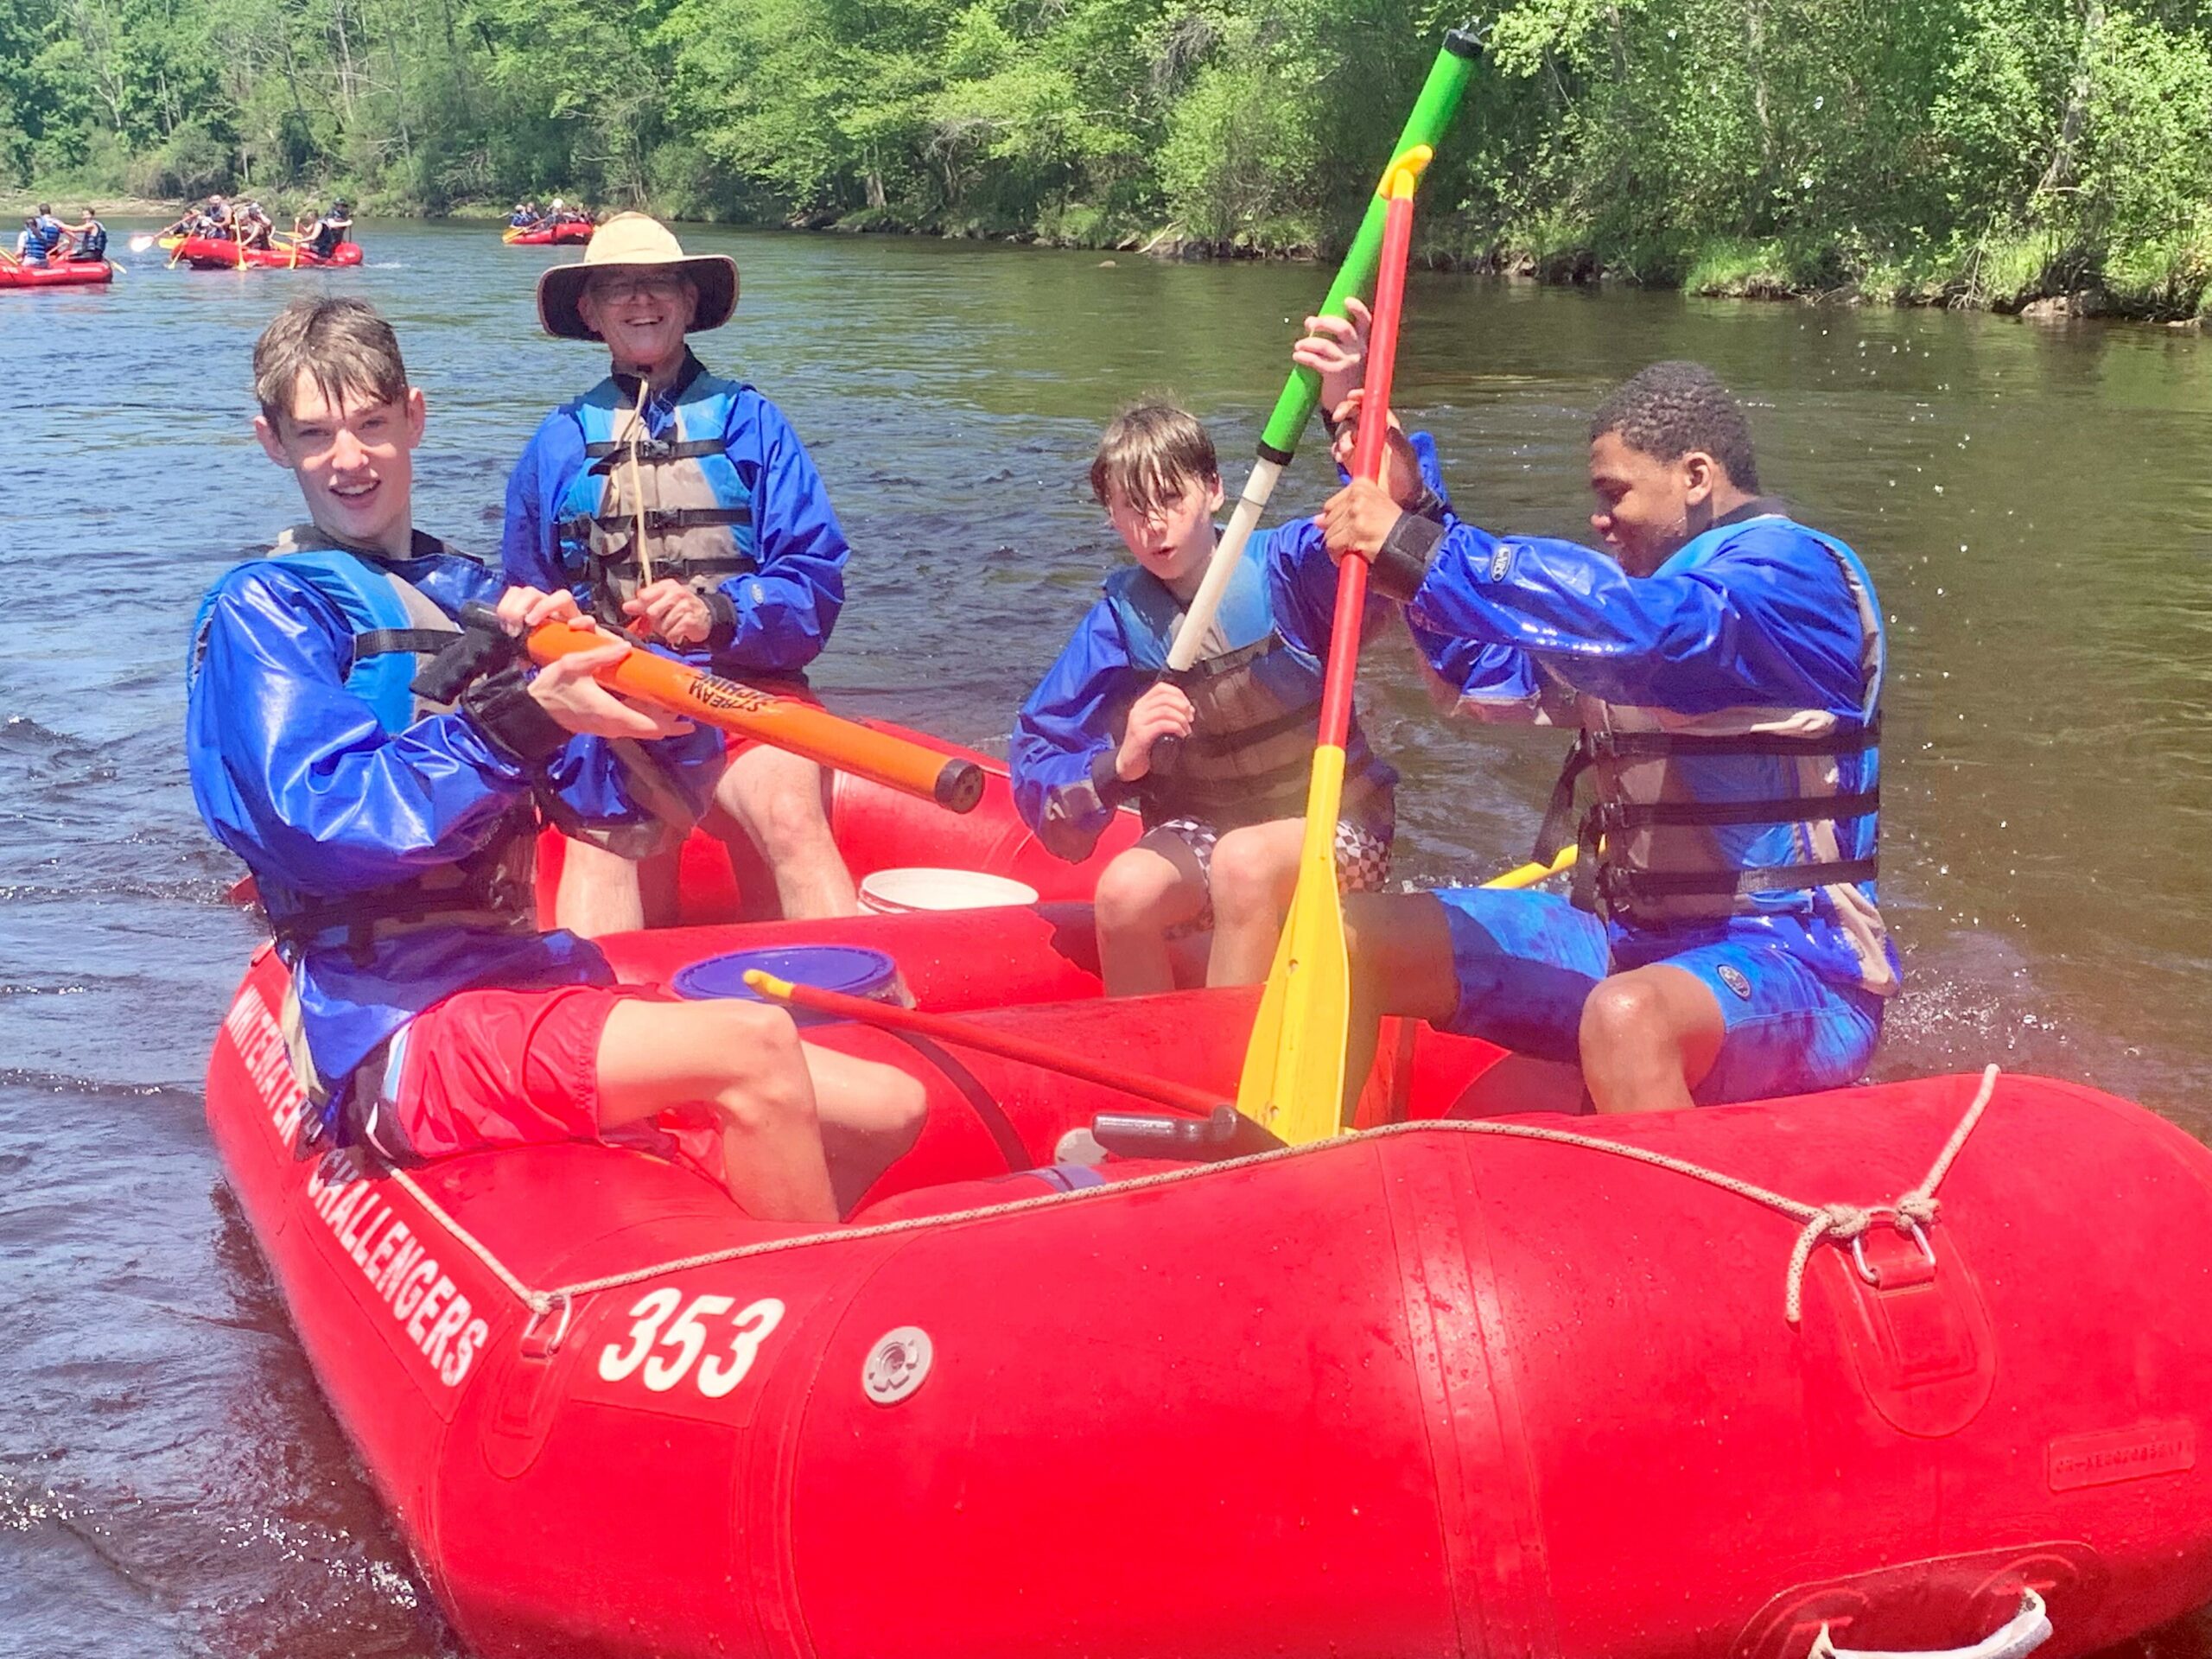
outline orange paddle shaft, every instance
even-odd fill
[[[595,677],[610,690],[677,715],[814,760],[823,766],[932,800],[955,812],[968,812],[978,804],[983,790],[983,772],[975,763],[838,716],[801,699],[773,695],[639,648]],[[554,622],[535,628],[526,641],[531,657],[541,664],[603,646],[610,636]]]

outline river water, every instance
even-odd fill
[[[300,515],[295,486],[251,442],[247,359],[254,334],[287,296],[321,285],[372,298],[393,318],[432,415],[418,469],[418,521],[471,549],[494,546],[503,477],[542,413],[603,371],[594,349],[536,334],[530,285],[552,254],[502,247],[490,229],[370,225],[365,269],[332,276],[172,272],[145,254],[110,291],[0,293],[9,385],[0,395],[0,564],[19,602],[0,641],[0,1238],[10,1313],[0,1375],[0,1656],[433,1656],[457,1650],[349,1460],[224,1185],[200,1117],[200,1077],[213,1031],[254,935],[220,900],[232,868],[199,830],[180,762],[181,657],[195,597],[218,572]],[[1461,510],[1496,528],[1585,534],[1581,422],[1610,384],[1657,357],[1703,359],[1751,404],[1766,485],[1866,555],[1891,623],[1883,898],[1910,977],[1876,1067],[1886,1077],[2002,1062],[2132,1094],[2201,1135],[2212,1129],[2212,350],[2196,337],[2142,328],[2050,331],[1981,316],[1772,307],[1414,277],[1396,401],[1437,435]],[[807,437],[855,543],[849,606],[817,678],[836,702],[994,745],[1118,547],[1083,484],[1091,442],[1117,404],[1147,391],[1176,393],[1211,422],[1235,481],[1322,276],[1310,267],[1192,267],[962,244],[692,232],[687,240],[737,255],[745,292],[735,324],[701,342],[709,365],[754,378]],[[1523,857],[1563,740],[1449,728],[1430,714],[1402,648],[1381,648],[1362,675],[1370,731],[1402,771],[1401,875],[1474,878]],[[1309,454],[1277,497],[1292,510],[1317,504],[1332,478]],[[2212,1637],[2191,1620],[2146,1644],[2164,1659],[2212,1656]]]

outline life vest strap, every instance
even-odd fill
[[[432,892],[406,887],[376,890],[344,899],[319,903],[271,925],[278,943],[296,951],[331,934],[344,933],[347,944],[357,949],[397,933],[433,925],[475,925],[509,931],[535,920],[521,905],[474,900],[466,887]]]
[[[455,642],[459,635],[452,630],[413,629],[375,629],[354,636],[352,646],[356,662],[364,658],[396,654],[423,654],[435,656]]]
[[[1724,802],[1599,803],[1588,813],[1600,833],[1607,834],[1649,827],[1688,827],[1834,821],[1869,816],[1878,810],[1880,791],[1877,789],[1829,797],[1792,797]]]
[[[1802,738],[1767,733],[1713,734],[1685,732],[1637,731],[1586,732],[1579,741],[1584,765],[1599,759],[1644,759],[1675,756],[1704,756],[1799,758],[1853,755],[1878,747],[1880,740],[1878,720],[1852,732]]]
[[[636,440],[619,439],[586,442],[585,455],[593,461],[618,457],[626,461],[633,457],[642,464],[658,464],[724,454],[727,447],[723,439],[686,439],[645,438]]]
[[[733,507],[649,508],[642,514],[647,534],[660,534],[702,527],[750,525],[753,521],[749,506]],[[588,537],[592,528],[612,531],[634,531],[640,515],[634,511],[580,516],[568,521],[563,527],[579,537]],[[749,559],[745,561],[747,569],[753,568]]]
[[[1753,868],[1723,874],[1694,872],[1660,872],[1605,867],[1599,870],[1596,883],[1609,902],[1694,896],[1741,896],[1864,882],[1877,879],[1878,858],[1870,856],[1858,859]]]
[[[264,887],[263,905],[280,948],[289,962],[316,944],[343,944],[361,958],[377,941],[432,925],[466,925],[504,931],[527,931],[535,927],[536,816],[524,809],[513,813],[499,835],[467,858],[416,879],[362,892],[273,905]]]
[[[1319,699],[1290,709],[1269,720],[1229,734],[1195,733],[1186,742],[1186,751],[1213,756],[1232,753],[1247,747],[1266,743],[1294,732],[1319,732]],[[1310,757],[1302,757],[1291,767],[1303,777],[1310,768]]]
[[[1194,662],[1188,669],[1163,676],[1179,685],[1194,685],[1240,670],[1283,647],[1279,639],[1272,634],[1218,656]],[[1313,706],[1318,709],[1318,697]]]

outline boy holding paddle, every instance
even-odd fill
[[[1325,561],[1301,557],[1320,543],[1312,519],[1255,535],[1246,544],[1198,663],[1181,674],[1166,671],[1167,650],[1213,556],[1224,493],[1214,446],[1195,418],[1182,410],[1154,403],[1128,409],[1106,429],[1090,471],[1091,489],[1135,562],[1106,578],[1103,593],[1020,712],[1008,754],[1016,804],[1047,848],[1071,861],[1086,857],[1121,804],[1134,801],[1147,826],[1143,839],[1108,864],[1094,896],[1102,973],[1109,995],[1139,995],[1173,989],[1173,940],[1211,929],[1207,982],[1244,985],[1266,978],[1295,878],[1335,581]],[[1354,723],[1335,849],[1338,880],[1346,891],[1377,888],[1389,875],[1395,773],[1376,757]],[[1312,318],[1294,359],[1320,373],[1332,407],[1357,385],[1360,358],[1350,348],[1368,317],[1354,300],[1355,321]],[[1434,510],[1433,459],[1409,450],[1393,480],[1394,499],[1412,511]]]
[[[1664,1109],[1845,1085],[1863,1075],[1901,971],[1875,901],[1878,713],[1885,642],[1872,580],[1855,552],[1761,496],[1749,429],[1736,400],[1700,365],[1674,361],[1648,367],[1608,397],[1590,423],[1588,473],[1604,552],[1549,538],[1495,536],[1455,518],[1419,520],[1370,484],[1353,483],[1324,506],[1319,523],[1330,557],[1369,557],[1374,588],[1402,605],[1418,648],[1464,715],[1580,728],[1541,836],[1539,860],[1578,835],[1572,821],[1578,778],[1592,773],[1597,801],[1581,820],[1574,897],[1473,888],[1360,897],[1347,906],[1355,1003],[1350,1076],[1363,1076],[1379,1013],[1413,1015],[1549,1060],[1579,1062],[1586,1090],[1600,1112]]]
[[[532,672],[519,659],[467,682],[449,703],[416,677],[461,635],[454,619],[469,601],[493,601],[510,635],[552,621],[591,632],[569,593],[509,587],[411,524],[411,467],[425,418],[388,324],[359,301],[325,299],[296,303],[270,325],[255,348],[256,434],[270,459],[295,474],[312,522],[219,579],[203,603],[192,644],[187,738],[194,793],[211,832],[250,866],[291,978],[284,1019],[317,1132],[404,1162],[486,1148],[639,1131],[666,1110],[705,1114],[709,1165],[747,1212],[764,1219],[827,1223],[912,1140],[923,1106],[919,1086],[894,1070],[804,1046],[784,1012],[740,1001],[671,1002],[648,988],[619,987],[594,945],[531,925],[538,801],[589,824],[635,817],[632,772],[605,763],[607,742],[634,742],[668,791],[697,799],[719,768],[718,735],[612,696],[593,677],[632,649],[618,638]]]

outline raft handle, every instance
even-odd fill
[[[1963,1648],[1898,1653],[1837,1649],[1833,1643],[1827,1622],[1823,1622],[1811,1645],[1808,1659],[2024,1659],[2050,1639],[2054,1630],[2042,1598],[2033,1587],[2023,1587],[2021,1609],[2011,1621],[1980,1642]]]
[[[519,1338],[520,1354],[526,1360],[543,1361],[557,1353],[570,1328],[574,1301],[566,1291],[556,1291],[535,1307]]]
[[[1879,1268],[1869,1263],[1865,1255],[1862,1234],[1850,1239],[1851,1254],[1859,1276],[1869,1287],[1880,1288],[1883,1276]],[[1932,1271],[1937,1267],[1937,1262],[1930,1243],[1919,1222],[1910,1217],[1900,1217],[1897,1229],[1910,1236],[1916,1243],[1928,1268]]]

